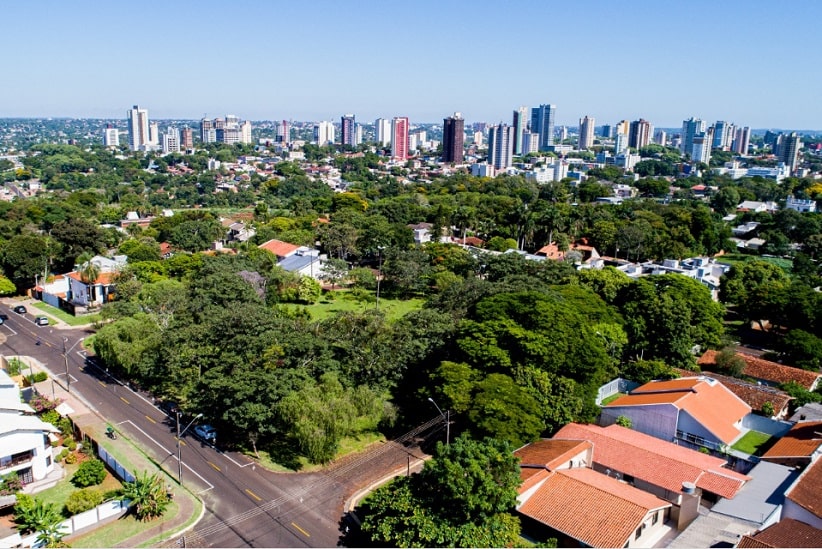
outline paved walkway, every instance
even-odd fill
[[[178,508],[178,512],[172,517],[165,520],[146,523],[146,528],[137,535],[116,542],[116,547],[138,547],[156,538],[160,541],[179,535],[195,525],[203,515],[205,509],[188,490],[178,484],[175,479],[156,467],[146,455],[126,438],[121,435],[117,440],[117,455],[124,455],[129,464],[123,464],[134,473],[148,471],[150,475],[158,471],[172,489],[174,502]],[[95,440],[105,449],[113,444],[105,435],[107,423],[78,393],[67,393],[59,378],[55,378],[45,365],[33,357],[18,357],[37,371],[47,371],[51,377],[47,380],[34,385],[38,392],[47,396],[61,399],[78,429]],[[114,516],[87,528],[82,529],[65,538],[66,542],[71,544],[73,540],[110,523],[117,521],[120,517]]]

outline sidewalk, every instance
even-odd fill
[[[28,310],[29,314],[33,314],[37,316],[47,316],[50,323],[48,328],[65,329],[82,329],[91,328],[94,323],[90,322],[86,324],[76,325],[72,326],[60,319],[51,312],[36,307],[35,304],[44,304],[44,302],[26,295],[27,296],[7,297],[0,299],[1,302],[10,308],[20,305],[25,306]]]
[[[194,495],[178,484],[176,480],[154,464],[144,452],[121,434],[116,442],[108,439],[105,435],[107,423],[86,400],[74,392],[68,393],[59,378],[55,378],[50,370],[34,357],[21,356],[20,359],[35,370],[49,372],[49,379],[34,386],[38,393],[51,397],[62,399],[61,408],[72,420],[80,432],[93,438],[98,444],[117,457],[120,462],[134,474],[146,471],[150,474],[158,472],[168,486],[172,486],[173,502],[178,508],[178,512],[171,518],[145,523],[146,528],[137,535],[114,542],[115,547],[137,547],[153,540],[154,544],[180,534],[193,527],[203,516],[204,508]],[[119,515],[104,520],[90,527],[79,530],[66,538],[66,542],[71,544],[72,540],[113,523],[120,519]]]

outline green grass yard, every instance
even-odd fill
[[[600,406],[603,407],[607,405],[617,399],[621,397],[626,395],[626,393],[616,393],[602,400]]]
[[[53,487],[34,494],[34,496],[48,503],[55,503],[59,509],[62,509],[70,494],[79,489],[71,483],[71,478],[79,467],[79,463],[69,464],[63,463],[66,475]],[[91,487],[104,493],[108,491],[118,489],[122,487],[122,483],[108,471],[106,477],[103,482],[99,485]]]
[[[288,305],[287,307],[307,309],[314,320],[322,320],[341,312],[357,312],[361,313],[376,308],[376,302],[372,295],[369,300],[357,300],[351,292],[341,290],[324,293],[319,302],[312,305]],[[410,312],[421,308],[425,300],[416,298],[407,300],[391,299],[380,297],[379,309],[385,313],[389,321],[395,320]]]
[[[727,254],[717,257],[717,262],[727,264],[732,266],[736,264],[755,260],[759,260],[774,264],[784,270],[786,274],[790,274],[792,269],[792,261],[793,260],[775,257],[766,257],[754,255],[742,254]]]
[[[762,455],[772,444],[774,442],[773,437],[767,434],[755,431],[749,431],[731,447],[732,449],[738,451],[752,455]]]
[[[62,310],[42,302],[37,302],[32,305],[47,314],[49,316],[55,317],[71,326],[79,326],[94,323],[101,320],[101,315],[98,313],[77,317],[74,316]]]

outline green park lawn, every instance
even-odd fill
[[[726,254],[716,259],[720,263],[728,264],[732,266],[741,263],[757,260],[764,261],[776,265],[785,271],[786,275],[791,273],[793,262],[791,261],[793,260],[775,257],[765,257],[753,255],[741,254]]]
[[[355,298],[351,292],[340,290],[331,292],[325,292],[318,303],[306,306],[300,305],[293,306],[307,309],[314,320],[322,320],[341,312],[363,312],[376,309],[377,305],[373,295],[365,300]],[[379,309],[384,312],[389,320],[395,320],[410,312],[421,308],[425,300],[416,298],[404,300],[381,297],[379,301]]]
[[[733,448],[731,449],[752,455],[761,455],[772,445],[770,441],[774,438],[767,434],[755,431],[749,431],[731,447]]]
[[[100,321],[101,317],[99,313],[77,317],[74,316],[62,310],[42,302],[37,302],[33,304],[33,306],[51,316],[55,317],[71,326],[77,326],[89,324]]]

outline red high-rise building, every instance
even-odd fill
[[[409,121],[408,117],[395,117],[392,122],[392,148],[391,155],[393,159],[400,160],[407,160],[409,151]]]

